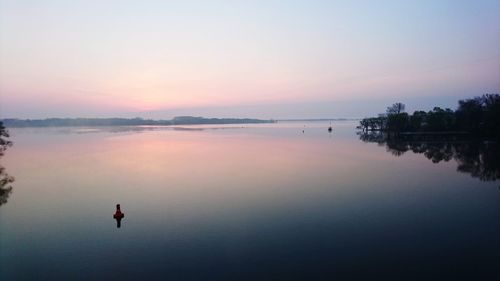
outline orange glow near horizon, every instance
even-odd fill
[[[359,4],[326,1],[316,5],[300,1],[294,4],[228,1],[222,5],[206,2],[196,3],[201,9],[193,9],[192,3],[157,2],[144,5],[121,4],[119,14],[115,4],[71,0],[71,5],[54,1],[33,2],[29,4],[17,1],[0,0],[0,113],[0,117],[97,116],[116,114],[141,114],[141,112],[188,108],[233,107],[256,106],[247,112],[231,111],[226,114],[278,117],[285,116],[303,117],[307,115],[357,117],[384,109],[372,104],[355,105],[361,100],[391,102],[424,97],[427,104],[447,96],[446,107],[462,98],[500,91],[500,68],[498,3],[483,1],[465,4],[447,0],[437,3],[422,1],[415,3],[396,2],[366,3],[367,8],[360,8]],[[344,102],[348,107],[314,106],[303,109],[302,104],[323,104]],[[271,105],[265,115],[259,106]],[[281,104],[295,104],[287,108],[278,110]],[[205,114],[224,114],[214,109]]]

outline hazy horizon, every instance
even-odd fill
[[[385,107],[395,102],[404,102],[409,112],[419,109],[430,110],[435,106],[456,108],[458,100],[500,91],[500,1],[356,1],[257,1],[250,3],[242,1],[184,1],[180,2],[154,1],[18,1],[0,0],[0,118],[97,117],[133,117],[168,119],[178,115],[272,119],[333,118],[361,118],[383,112]]]
[[[384,113],[387,106],[395,102],[399,102],[402,100],[392,100],[388,99],[374,100],[367,99],[363,101],[323,102],[289,103],[275,104],[256,104],[232,106],[220,106],[189,108],[168,109],[164,110],[129,112],[86,112],[84,113],[65,111],[63,107],[57,114],[27,114],[23,112],[19,114],[11,116],[0,114],[0,118],[6,119],[10,118],[25,119],[68,118],[133,118],[137,117],[147,119],[169,119],[179,116],[199,116],[209,118],[241,118],[278,119],[324,119],[347,118],[362,118],[370,116],[375,116],[380,113]],[[425,97],[414,97],[410,99],[404,99],[407,112],[412,112],[416,110],[431,110],[436,106],[454,109],[458,106],[458,99],[464,99],[472,97],[464,95],[463,97],[437,97],[428,101]],[[359,107],[360,103],[369,103],[362,106],[366,109],[365,114],[349,115],[352,112],[356,112],[356,108]]]

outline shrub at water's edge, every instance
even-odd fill
[[[500,138],[500,94],[486,94],[482,96],[464,100],[460,100],[458,108],[454,111],[448,108],[444,109],[437,107],[430,111],[416,111],[412,114],[404,113],[405,105],[401,103],[396,103],[387,108],[386,114],[381,114],[377,117],[361,119],[359,128],[366,132],[369,131],[381,131],[391,133],[454,133],[458,134],[463,133]]]

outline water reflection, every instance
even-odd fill
[[[5,168],[4,167],[0,165],[0,206],[6,203],[7,203],[8,198],[12,192],[12,188],[11,183],[14,182],[14,177],[11,176],[5,172]]]
[[[231,130],[249,128],[248,124],[238,126],[231,124],[225,125],[203,125],[173,126],[108,126],[86,127],[37,127],[15,128],[18,130],[25,132],[41,134],[46,134],[48,133],[61,135],[84,134],[107,133],[115,133],[119,134],[130,133],[143,133],[152,132],[175,131],[197,131],[220,130]]]
[[[423,155],[434,163],[438,163],[442,161],[447,162],[453,159],[458,163],[457,171],[470,174],[472,177],[480,179],[482,181],[495,181],[500,179],[500,147],[498,142],[487,141],[467,138],[462,136],[445,136],[427,135],[423,136],[411,135],[401,135],[397,137],[375,132],[376,133],[360,134],[360,139],[364,142],[372,142],[377,143],[381,146],[385,146],[387,151],[393,155],[398,157],[409,151]]]
[[[12,192],[12,188],[11,183],[14,182],[14,178],[5,172],[5,168],[0,164],[0,206],[7,203],[8,198]],[[0,121],[0,159],[4,154],[5,150],[9,147],[12,146],[12,142],[4,139],[10,137],[7,131]]]

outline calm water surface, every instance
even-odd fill
[[[449,161],[431,161],[428,153],[396,153],[382,144],[361,141],[354,131],[355,122],[335,122],[333,134],[327,133],[328,122],[290,122],[262,125],[191,126],[174,128],[142,127],[95,128],[30,128],[10,130],[14,144],[0,161],[6,172],[16,178],[8,202],[0,206],[0,280],[410,280],[500,280],[500,180],[483,181],[472,173],[456,171],[459,164],[452,156],[445,156]],[[113,215],[117,202],[125,214],[119,229]]]

